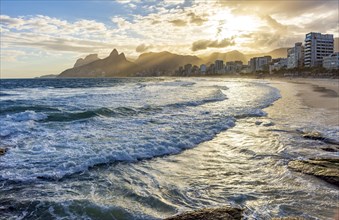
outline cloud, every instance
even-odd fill
[[[226,7],[231,8],[233,13],[247,14],[251,13],[256,14],[265,14],[285,16],[287,18],[293,16],[299,16],[304,13],[312,11],[313,12],[325,12],[329,10],[337,10],[339,5],[338,1],[334,0],[324,0],[320,1],[316,0],[292,0],[294,1],[286,0],[279,0],[275,1],[259,0],[235,1],[216,0],[216,4],[220,7]]]
[[[201,40],[194,42],[193,43],[191,49],[193,51],[203,50],[209,48],[224,48],[226,47],[235,45],[235,41],[234,43],[233,39],[229,39],[225,38],[225,39],[219,41],[217,40]]]
[[[168,21],[170,23],[176,26],[186,26],[187,24],[188,23],[184,20],[180,19],[176,19]]]
[[[186,15],[189,17],[190,17],[190,23],[196,24],[197,25],[201,25],[207,21],[208,21],[208,20],[202,17],[197,15],[193,12],[191,12]]]
[[[264,15],[260,17],[262,18],[262,19],[266,21],[268,25],[276,30],[281,31],[287,31],[287,26],[280,23],[269,15]]]
[[[152,45],[148,45],[148,46],[145,44],[141,44],[136,47],[136,52],[141,53],[146,51],[152,48]]]
[[[175,5],[182,4],[186,1],[184,0],[163,0],[163,4],[168,5]]]
[[[25,52],[21,50],[10,50],[2,49],[0,55],[2,61],[13,62],[17,62],[19,57],[22,56],[26,55],[26,52]]]

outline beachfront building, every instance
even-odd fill
[[[237,73],[241,71],[243,67],[243,62],[241,61],[229,61],[231,62],[226,62],[225,68],[225,72],[228,73]]]
[[[282,70],[280,69],[287,68],[288,60],[288,58],[275,58],[277,59],[272,59],[272,60],[269,66],[269,72],[272,73],[275,71]]]
[[[184,66],[184,71],[185,75],[190,75],[192,71],[192,64],[187,64],[185,65]]]
[[[332,54],[323,58],[323,67],[327,69],[337,69],[338,71],[339,67],[339,52],[336,52]]]
[[[272,59],[272,57],[270,56],[265,56],[261,57],[257,57],[251,58],[249,62],[250,70],[251,72],[264,71],[269,71],[269,65]]]
[[[200,73],[204,75],[205,75],[207,70],[207,66],[205,64],[201,64],[200,67]]]
[[[221,74],[225,73],[224,69],[224,65],[223,60],[216,60],[215,63],[215,69],[217,74]]]
[[[295,43],[295,46],[287,50],[287,68],[289,69],[298,68],[302,68],[304,63],[304,48],[301,42],[297,42],[299,43]]]
[[[307,34],[306,33],[305,44],[305,48],[304,63],[305,67],[317,67],[322,66],[322,64],[323,58],[333,54],[334,46],[334,42],[333,35],[331,34],[324,34],[312,32]]]

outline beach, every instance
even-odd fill
[[[242,215],[249,219],[268,219],[295,216],[311,219],[333,219],[337,209],[338,187],[321,176],[317,176],[296,170],[291,162],[307,161],[312,158],[338,158],[337,151],[327,151],[326,148],[336,149],[337,145],[333,144],[338,138],[337,108],[335,104],[338,100],[334,93],[336,88],[334,81],[313,80],[275,80],[208,78],[140,78],[142,79],[50,80],[22,81],[7,81],[1,95],[2,144],[8,146],[8,150],[0,158],[1,175],[0,206],[5,219],[14,219],[21,215],[27,218],[88,217],[94,219],[163,219],[189,211],[230,206],[242,210]],[[323,138],[308,138],[304,135],[314,132],[321,134]],[[325,94],[326,104],[321,104]]]

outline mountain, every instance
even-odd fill
[[[165,71],[172,71],[177,69],[181,66],[183,66],[187,64],[199,65],[203,63],[203,60],[202,60],[196,56],[182,55],[174,54],[166,51],[164,52],[158,52],[160,53],[150,52],[141,54],[135,62],[140,68],[141,71],[152,71],[156,70]]]
[[[99,60],[98,55],[96,54],[91,54],[87,56],[86,55],[85,59],[82,58],[78,59],[74,65],[74,67],[77,67],[82,66],[88,64],[97,60]]]
[[[77,66],[66,70],[61,73],[58,77],[117,77],[134,76],[138,69],[136,64],[127,60],[123,52],[119,54],[116,49],[114,49],[109,56],[103,59],[99,59],[97,60],[81,66]]]
[[[38,78],[55,78],[59,75],[55,74],[50,74],[46,75],[43,75],[39,77],[35,77]]]
[[[249,54],[244,54],[236,50],[231,51],[224,53],[218,53],[216,52],[202,58],[195,56],[174,54],[166,51],[162,52],[150,52],[141,54],[134,62],[128,61],[123,53],[119,53],[115,48],[109,56],[103,59],[98,58],[97,54],[90,54],[83,59],[81,58],[77,60],[73,67],[62,72],[58,77],[117,77],[140,76],[167,75],[176,70],[181,66],[188,64],[196,65],[212,63],[219,59],[225,62],[239,60],[246,64],[250,58],[255,57],[269,55],[273,58],[286,57],[287,55],[287,48],[279,48],[267,53]]]
[[[287,56],[287,49],[289,48],[279,48],[277,49],[276,49],[266,53],[250,54],[246,55],[246,56],[248,60],[253,57],[269,56],[272,56],[272,58],[286,58]]]
[[[214,63],[216,59],[217,60],[224,60],[225,62],[234,61],[242,61],[243,63],[247,63],[247,56],[242,53],[236,50],[234,50],[229,52],[223,53],[215,52],[204,58],[205,63]]]

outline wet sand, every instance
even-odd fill
[[[307,106],[315,108],[322,108],[339,112],[339,79],[293,79],[289,81],[298,85],[296,88],[298,92],[297,96],[299,96]]]
[[[307,111],[313,111],[322,112],[324,117],[321,119],[324,124],[331,125],[335,125],[339,126],[339,79],[314,79],[294,78],[291,79],[284,79],[277,81],[273,80],[269,82],[273,85],[271,86],[277,87],[280,91],[283,98],[287,93],[291,97],[291,101],[293,100],[292,96],[296,97],[296,100],[300,101]],[[285,105],[280,107],[285,108]],[[288,109],[284,109],[286,110],[281,111],[288,111]],[[300,117],[304,117],[301,114]]]

